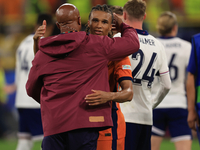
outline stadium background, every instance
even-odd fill
[[[3,108],[2,112],[6,119],[7,120],[3,120],[0,117],[0,122],[5,121],[6,123],[12,134],[11,134],[5,139],[0,140],[0,149],[4,150],[3,146],[11,146],[16,144],[16,138],[15,134],[17,130],[17,119],[16,110],[14,106],[15,97],[15,93],[6,96],[2,90],[3,84],[11,84],[14,82],[15,72],[14,73],[15,65],[15,53],[17,48],[19,44],[28,34],[32,33],[34,29],[34,25],[38,14],[44,12],[54,15],[57,8],[63,3],[68,2],[76,5],[80,12],[81,17],[82,21],[82,30],[84,30],[88,19],[88,16],[92,7],[98,4],[103,4],[123,6],[128,0],[61,0],[0,0],[0,72],[4,72],[6,74],[0,73],[0,104]],[[156,31],[156,22],[158,17],[160,13],[167,10],[172,12],[176,14],[178,18],[179,28],[178,36],[188,41],[190,41],[191,36],[200,32],[200,0],[145,0],[147,3],[147,17],[145,20],[143,28],[153,35],[157,37],[158,35]],[[166,144],[161,150],[173,150],[171,149],[166,149],[169,142],[167,139],[164,144]],[[53,34],[58,34],[59,32],[56,26]],[[193,143],[193,147],[198,145],[196,138]],[[4,74],[6,76],[4,81]],[[12,145],[10,142],[12,138]],[[6,148],[8,150],[11,148]],[[194,150],[197,148],[193,148]]]

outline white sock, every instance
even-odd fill
[[[16,150],[31,150],[33,145],[33,144],[32,140],[26,139],[18,139],[18,142]]]

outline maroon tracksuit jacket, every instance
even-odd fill
[[[122,30],[122,37],[110,38],[107,36],[87,35],[84,31],[62,34],[41,39],[40,41],[39,50],[36,54],[32,63],[33,65],[30,71],[26,87],[28,95],[32,97],[41,104],[41,110],[44,136],[51,135],[68,131],[81,128],[105,128],[112,126],[111,110],[110,103],[106,103],[98,106],[89,106],[85,101],[85,96],[90,93],[92,89],[105,91],[109,91],[108,74],[108,69],[107,65],[109,61],[119,60],[135,52],[139,49],[139,42],[136,30],[123,23],[121,26]]]

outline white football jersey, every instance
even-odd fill
[[[135,123],[141,124],[152,125],[152,106],[153,104],[152,99],[151,88],[156,74],[158,73],[161,75],[168,73],[169,69],[168,68],[166,56],[164,48],[162,44],[155,38],[147,32],[143,30],[137,30],[137,31],[139,38],[140,43],[140,47],[139,51],[129,56],[131,62],[133,81],[133,89],[134,93],[132,101],[123,103],[120,104],[122,112],[123,112],[125,119],[126,122]]]
[[[18,108],[40,108],[40,104],[35,101],[35,100],[28,96],[26,90],[25,86],[28,79],[29,72],[32,65],[32,61],[34,57],[33,44],[33,35],[29,35],[22,41],[17,50],[16,55],[16,72],[15,83],[17,87],[16,94],[15,106]]]
[[[156,108],[187,108],[187,102],[185,88],[186,74],[186,70],[189,60],[191,50],[191,46],[190,42],[181,39],[177,37],[171,37],[169,38],[158,38],[159,41],[164,45],[167,57],[169,70],[170,75],[172,83],[171,88],[169,92],[163,100]],[[158,79],[154,82],[153,86],[153,90],[152,91],[154,95],[159,87]]]

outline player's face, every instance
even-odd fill
[[[102,36],[103,35],[108,35],[108,33],[112,28],[112,23],[111,25],[112,19],[112,18],[111,14],[103,11],[93,11],[91,14],[89,22],[88,20],[88,25],[90,28],[90,33],[93,34]]]

